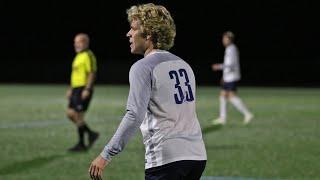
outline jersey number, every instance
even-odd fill
[[[176,90],[177,88],[177,93],[174,94],[174,96],[176,104],[182,104],[184,101],[184,99],[189,102],[193,101],[194,99],[194,98],[193,94],[192,89],[189,83],[189,79],[187,73],[185,69],[180,69],[177,71],[173,70],[169,72],[169,75],[171,79],[175,79],[176,84],[175,85]],[[183,92],[182,88],[180,84],[180,79],[183,79],[184,81],[184,86],[186,86],[187,87],[187,91]]]

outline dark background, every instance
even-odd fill
[[[91,38],[91,48],[96,54],[98,61],[98,75],[97,84],[128,84],[128,72],[131,65],[141,57],[130,54],[128,39],[125,35],[129,29],[127,19],[126,10],[132,5],[152,2],[166,6],[174,18],[177,28],[177,35],[174,46],[171,51],[186,60],[194,69],[199,85],[217,85],[222,74],[211,72],[211,64],[215,62],[222,62],[224,49],[221,43],[221,34],[227,30],[232,30],[236,35],[236,43],[239,47],[242,72],[241,85],[258,86],[300,86],[305,87],[320,86],[319,69],[320,65],[319,44],[319,27],[320,7],[316,1],[285,1],[281,0],[277,1],[235,1],[228,0],[212,1],[186,1],[180,0],[172,1],[109,1],[105,0],[77,1],[70,0],[60,1],[47,0],[43,1],[0,1],[0,17],[1,23],[0,30],[1,44],[0,53],[1,66],[0,83],[69,83],[69,79],[72,60],[75,54],[73,50],[73,36],[79,32],[87,32]]]

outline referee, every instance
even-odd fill
[[[66,95],[69,102],[68,108],[66,113],[68,118],[78,127],[79,142],[75,145],[67,150],[74,152],[84,151],[91,147],[97,139],[99,135],[98,133],[91,130],[85,122],[84,117],[85,113],[88,108],[91,99],[93,94],[94,80],[95,82],[97,68],[96,59],[94,54],[89,48],[89,44],[90,40],[88,34],[80,33],[75,36],[74,41],[74,46],[76,54],[72,64],[71,83],[70,87],[67,91]],[[88,145],[85,144],[84,135],[88,133]]]

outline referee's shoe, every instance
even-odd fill
[[[79,142],[80,143],[78,143],[74,146],[68,149],[69,152],[83,152],[87,150],[87,148],[84,144]]]

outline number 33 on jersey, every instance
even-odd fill
[[[185,69],[179,69],[178,71],[174,70],[171,70],[169,73],[170,79],[175,80],[175,88],[176,92],[174,93],[174,97],[176,104],[181,104],[186,101],[189,102],[193,101],[194,100],[194,96],[190,84],[187,72]]]

